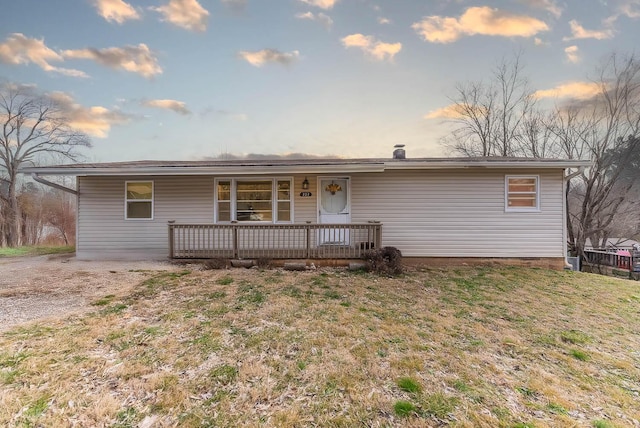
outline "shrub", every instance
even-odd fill
[[[403,272],[402,261],[402,254],[396,247],[384,247],[379,249],[368,251],[362,256],[365,261],[367,270],[380,274],[391,275],[398,275]]]

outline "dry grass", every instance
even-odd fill
[[[465,268],[461,269],[412,271],[399,278],[382,278],[368,274],[338,271],[292,272],[245,270],[162,272],[144,281],[126,298],[107,296],[96,301],[94,314],[20,327],[0,335],[0,426],[267,426],[288,427],[311,426],[504,426],[640,426],[640,291],[637,283],[593,275],[530,269]]]

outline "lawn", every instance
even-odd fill
[[[5,257],[30,256],[54,254],[72,253],[76,250],[74,246],[43,246],[24,246],[12,248],[6,247],[0,247],[0,258]]]
[[[289,272],[239,269],[211,271],[153,272],[124,300],[108,295],[94,302],[94,313],[21,327],[0,335],[0,426],[176,426],[355,427],[392,426],[525,427],[566,426],[620,427],[640,425],[640,283],[594,275],[537,269],[468,267],[456,269],[422,269],[394,278],[344,271]]]

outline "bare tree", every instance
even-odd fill
[[[640,63],[635,57],[612,54],[601,66],[593,83],[599,90],[595,96],[587,100],[557,106],[546,113],[537,108],[534,94],[522,74],[523,70],[519,54],[512,62],[503,61],[498,65],[489,81],[458,84],[452,106],[455,116],[451,121],[456,127],[443,143],[455,152],[467,156],[523,156],[591,160],[593,166],[582,171],[567,187],[567,206],[568,238],[578,254],[583,252],[587,237],[595,244],[604,242],[613,234],[636,235],[640,229],[640,198],[636,197],[640,183]]]
[[[74,199],[68,194],[56,189],[51,189],[43,198],[43,219],[44,224],[52,229],[59,238],[63,241],[64,245],[71,245],[75,240],[75,222],[76,220]]]
[[[594,83],[598,85],[599,93],[590,100],[558,110],[557,121],[554,130],[564,157],[590,159],[594,165],[582,172],[569,190],[570,194],[577,198],[577,203],[568,205],[569,225],[569,237],[578,254],[582,252],[587,238],[595,245],[602,244],[614,232],[632,235],[636,228],[632,226],[626,231],[620,226],[630,221],[624,220],[640,211],[640,201],[630,196],[640,181],[637,166],[640,160],[640,62],[633,56],[621,56],[613,53],[603,64]]]
[[[19,167],[26,163],[34,163],[48,154],[57,154],[67,159],[75,160],[78,156],[77,149],[81,147],[90,147],[89,139],[85,134],[72,129],[62,109],[51,98],[36,93],[34,88],[5,83],[0,85],[0,157],[0,182],[5,184],[6,192],[0,194],[0,200],[6,245],[11,246],[19,245],[21,240],[21,219],[17,188]]]
[[[42,237],[45,225],[43,219],[43,197],[45,194],[35,183],[29,182],[25,182],[21,187],[18,197],[19,209],[20,209],[21,239],[23,245],[33,245],[38,244]]]
[[[455,96],[451,98],[454,117],[449,120],[455,127],[451,136],[444,139],[443,144],[453,152],[467,156],[515,156],[531,154],[530,137],[538,135],[540,117],[535,108],[536,100],[527,79],[524,75],[524,67],[521,60],[521,53],[517,53],[511,61],[503,59],[494,70],[491,80],[457,84]]]

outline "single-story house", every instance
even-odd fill
[[[596,248],[593,246],[590,239],[586,237],[585,245],[585,249],[590,250],[599,249],[610,250],[614,251],[619,249],[628,250],[632,249],[636,247],[640,247],[640,242],[629,238],[618,237],[620,238],[612,237],[614,238],[607,238],[606,242],[603,247],[599,246]]]
[[[406,260],[471,262],[481,260],[514,261],[561,268],[565,265],[566,241],[565,189],[568,172],[590,165],[586,161],[489,157],[485,158],[405,158],[403,149],[398,149],[390,159],[305,159],[182,161],[144,161],[25,167],[21,171],[46,184],[55,185],[42,176],[76,176],[76,190],[66,189],[77,194],[77,230],[76,255],[78,259],[211,258],[215,257],[324,260],[355,259],[369,249],[390,246],[398,248]]]

